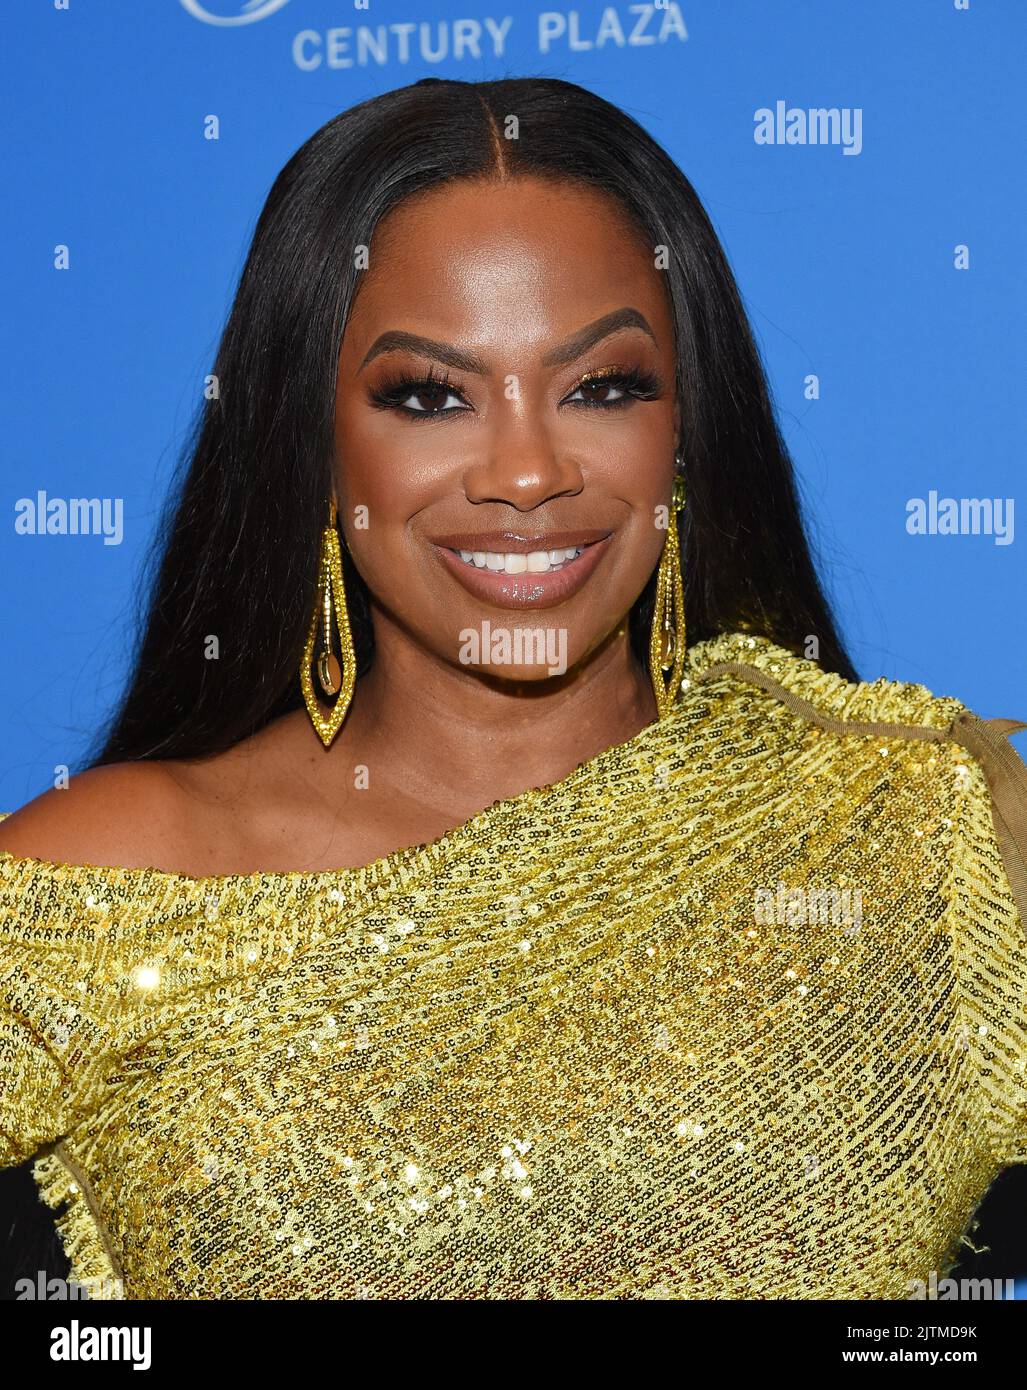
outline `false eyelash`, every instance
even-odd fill
[[[610,368],[586,374],[575,387],[575,391],[586,385],[607,384],[620,388],[625,394],[619,401],[607,402],[592,402],[584,400],[574,403],[589,408],[614,409],[628,404],[631,398],[647,400],[655,398],[661,392],[661,382],[656,374],[634,367],[630,368]]]
[[[460,395],[463,384],[451,382],[449,371],[441,377],[435,374],[434,367],[430,367],[425,375],[417,376],[405,374],[370,391],[371,404],[384,409],[397,409],[408,415],[430,419],[439,417],[443,412],[416,411],[403,407],[402,402],[415,392],[439,386]]]
[[[413,419],[424,421],[438,420],[459,411],[454,410],[418,411],[403,406],[403,402],[413,393],[434,387],[444,388],[447,393],[462,394],[462,383],[452,381],[448,372],[443,376],[438,376],[430,366],[428,372],[420,376],[405,374],[370,391],[370,401],[376,408],[393,409]],[[633,399],[651,400],[660,394],[662,387],[657,374],[634,368],[610,368],[586,374],[572,390],[576,391],[587,385],[608,384],[625,392],[620,400],[610,402],[582,400],[569,403],[589,409],[613,410],[625,406]]]

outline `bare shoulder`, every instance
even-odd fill
[[[172,771],[172,765],[154,761],[116,763],[87,770],[71,778],[66,788],[51,789],[0,821],[0,849],[16,857],[31,858],[53,863],[148,867],[158,865],[170,846],[180,848],[188,837],[188,809],[182,788]]]
[[[154,869],[192,875],[244,871],[289,852],[290,838],[301,845],[311,830],[310,780],[301,776],[306,745],[302,721],[287,715],[223,752],[190,759],[128,761],[87,770],[70,779],[67,788],[50,790],[0,821],[0,852],[48,863]]]

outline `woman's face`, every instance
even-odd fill
[[[372,596],[377,633],[383,618],[444,660],[514,680],[545,679],[560,667],[552,658],[561,643],[570,669],[620,626],[658,562],[664,541],[677,435],[673,325],[662,276],[654,267],[655,248],[644,247],[604,196],[575,184],[521,178],[504,184],[457,181],[406,201],[380,223],[341,346],[336,405],[336,484],[342,533]],[[548,646],[514,643],[517,628],[548,634]],[[497,629],[512,634],[508,650],[497,641]]]

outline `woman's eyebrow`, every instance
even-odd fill
[[[453,345],[401,330],[388,330],[376,339],[358,368],[359,373],[377,356],[390,351],[405,350],[432,358],[462,371],[485,376],[489,368],[480,358]],[[578,331],[541,359],[544,367],[564,365],[575,360],[598,342],[618,331],[632,327],[640,329],[656,342],[655,335],[644,315],[632,308],[626,307],[603,316]]]

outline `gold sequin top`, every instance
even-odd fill
[[[75,1278],[103,1297],[288,1299],[904,1299],[954,1265],[980,1200],[1002,1167],[1027,1160],[1026,768],[1000,729],[920,685],[882,679],[853,684],[761,638],[734,632],[694,645],[672,716],[582,764],[562,781],[495,803],[439,839],[349,870],[200,877],[0,856],[0,1163],[28,1160],[57,1219]]]

